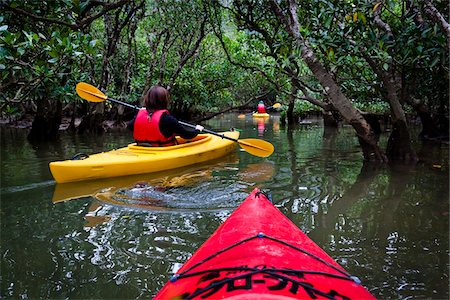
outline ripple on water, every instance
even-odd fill
[[[193,210],[198,211],[222,209],[231,209],[237,207],[253,188],[252,184],[241,181],[232,181],[225,183],[222,181],[208,181],[192,186],[168,187],[160,185],[153,185],[149,183],[140,183],[132,187],[122,188],[104,193],[97,194],[97,198],[103,202],[119,205],[149,209],[176,210]]]

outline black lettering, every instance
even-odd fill
[[[209,292],[201,296],[201,298],[206,298],[214,294],[220,290],[225,284],[226,283],[222,281],[227,278],[225,278],[220,280],[214,281],[212,281],[209,285],[204,288],[198,289],[192,294],[197,294],[195,293],[199,290],[210,290]]]
[[[209,281],[220,277],[220,272],[211,272],[207,274],[202,276],[199,280],[197,284],[198,284],[205,281]]]
[[[264,284],[266,281],[262,279],[255,279],[254,281],[253,279],[253,283],[258,284]]]
[[[299,284],[295,282],[291,282],[291,288],[289,289],[289,293],[290,292],[295,295],[298,293]]]
[[[329,290],[331,291],[327,294],[330,296],[336,299],[338,299],[337,296],[341,297],[342,300],[350,300],[350,298],[346,296],[339,294],[337,291],[333,290]]]
[[[230,292],[236,290],[242,290],[240,289],[246,290],[250,290],[252,287],[251,275],[247,275],[244,277],[245,281],[244,285],[238,286],[240,285],[236,285],[236,282],[242,279],[235,279],[229,282],[227,286],[227,292]]]
[[[289,288],[289,292],[295,295],[298,293],[299,284],[293,281],[288,280],[290,279],[279,278],[274,276],[268,275],[267,275],[263,277],[270,278],[280,281],[278,283],[278,284],[266,287],[270,290],[281,290],[287,288],[287,287],[290,281],[291,283],[291,287]]]
[[[270,290],[281,290],[286,288],[288,283],[288,281],[284,279],[281,279],[274,277],[271,278],[278,280],[279,281],[278,284],[272,285],[273,286],[268,286],[266,287]]]
[[[284,274],[295,277],[300,278],[304,278],[304,274],[298,271],[293,270],[289,271],[283,272]]]
[[[241,275],[237,278],[226,276],[221,277],[221,271],[213,271],[204,275],[199,279],[198,283],[210,281],[206,287],[196,289],[192,294],[186,293],[180,295],[175,298],[180,299],[186,299],[193,296],[201,296],[202,299],[207,298],[216,293],[226,285],[226,292],[230,292],[238,290],[251,290],[254,284],[259,284],[266,285],[267,289],[271,291],[275,291],[287,289],[292,295],[297,295],[301,286],[311,299],[317,299],[318,297],[329,296],[334,299],[345,300],[350,300],[350,298],[341,294],[335,290],[331,290],[327,293],[317,290],[312,283],[293,279],[286,276],[304,279],[305,274],[294,270],[279,270],[266,265],[258,265],[253,268],[258,270],[256,274],[263,273],[262,278],[252,279],[254,273],[250,273]],[[226,275],[248,272],[249,266],[240,266],[241,269],[227,271]],[[281,273],[287,275],[282,277]],[[276,274],[280,271],[280,275]],[[265,279],[271,279],[270,281]]]
[[[315,299],[317,298],[316,295],[313,285],[307,282],[302,282],[302,286],[307,294],[308,294],[310,298]]]

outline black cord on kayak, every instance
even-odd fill
[[[198,266],[209,260],[226,251],[230,249],[246,242],[255,238],[257,237],[255,236],[253,236],[246,239],[242,240],[223,249],[209,256],[195,264],[189,268],[185,271],[179,274],[174,275],[172,278],[173,278],[176,280],[175,276],[179,277],[193,269]]]
[[[201,275],[209,273],[213,273],[225,271],[250,271],[254,272],[259,270],[263,273],[276,272],[283,273],[287,275],[294,275],[300,277],[304,274],[315,275],[319,275],[339,279],[355,282],[354,277],[348,277],[334,274],[330,273],[311,270],[282,269],[274,268],[270,267],[270,268],[265,267],[263,268],[241,267],[226,267],[222,268],[210,269],[207,270],[194,272],[177,276],[170,281],[175,283],[177,280],[192,277]]]
[[[226,251],[237,246],[254,239],[259,238],[266,238],[275,242],[277,242],[296,250],[303,253],[320,262],[342,274],[347,277],[353,279],[351,275],[345,271],[333,265],[319,257],[305,250],[278,239],[269,236],[262,233],[258,233],[257,235],[247,238],[229,246],[205,258],[192,266],[183,272],[179,274],[174,275],[171,279],[172,282],[177,280],[177,279],[198,266]],[[356,280],[353,281],[357,282]]]
[[[286,275],[295,276],[302,278],[304,274],[315,275],[319,275],[339,279],[352,281],[358,284],[362,283],[359,279],[340,269],[317,256],[305,250],[273,237],[268,236],[263,233],[258,233],[258,234],[240,241],[221,250],[205,258],[189,268],[185,271],[179,274],[175,274],[170,280],[171,282],[175,282],[180,279],[206,274],[216,273],[222,271],[249,271],[249,273],[233,277],[229,277],[222,280],[216,281],[205,287],[197,290],[191,295],[184,295],[186,299],[191,299],[208,291],[218,287],[220,288],[227,283],[237,279],[246,278],[255,274],[263,273],[283,280],[289,281],[305,289],[306,292],[312,297],[315,295],[319,295],[329,299],[337,299],[333,297],[338,295],[336,291],[332,290],[328,293],[319,290],[308,283],[297,280]],[[325,272],[310,270],[279,269],[269,268],[265,268],[235,267],[212,269],[202,271],[187,273],[189,272],[198,266],[228,250],[256,238],[266,238],[272,241],[277,242],[301,252],[326,265],[344,275],[345,276]],[[205,297],[209,295],[206,293]]]
[[[326,261],[319,257],[307,251],[296,246],[290,244],[281,240],[265,235],[264,237],[273,241],[275,241],[292,248],[305,254],[322,263],[346,276],[351,277],[351,275],[345,271],[340,269]]]

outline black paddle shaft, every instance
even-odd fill
[[[224,135],[207,129],[203,129],[202,132],[204,132],[218,136],[222,138],[237,142],[239,142],[238,140]],[[197,126],[192,124],[191,124],[181,121],[179,121],[179,123],[185,126],[192,127],[190,128],[194,128]]]

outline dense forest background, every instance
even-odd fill
[[[418,160],[411,143],[409,117],[419,118],[422,126],[421,138],[434,141],[448,141],[450,24],[448,0],[373,0],[309,0],[225,1],[203,0],[180,1],[172,0],[57,0],[47,1],[7,0],[1,2],[0,29],[1,115],[12,123],[32,115],[32,126],[28,137],[32,140],[47,140],[57,138],[63,118],[71,120],[67,130],[81,134],[88,132],[99,134],[104,132],[106,119],[120,127],[135,113],[123,107],[109,103],[88,103],[75,94],[75,85],[82,81],[95,85],[110,97],[134,104],[141,104],[143,95],[154,83],[164,86],[172,93],[171,111],[176,117],[197,122],[232,109],[255,108],[258,101],[263,99],[268,106],[278,101],[283,104],[282,118],[288,125],[295,124],[307,113],[320,113],[326,126],[336,126],[344,122],[352,126],[359,139],[365,158],[381,161],[394,160]],[[392,128],[386,150],[379,147],[380,120],[387,120]]]

